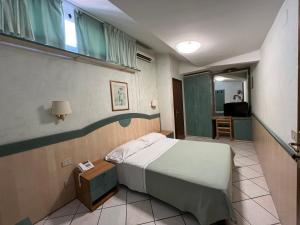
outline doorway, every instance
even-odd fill
[[[182,85],[182,81],[177,79],[172,78],[173,90],[173,100],[174,112],[175,132],[175,137],[178,139],[183,139],[185,138],[184,123],[183,102]]]

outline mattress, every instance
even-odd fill
[[[192,213],[202,225],[208,225],[221,220],[229,219],[234,220],[234,216],[231,203],[231,184],[232,162],[232,152],[229,145],[214,143],[187,141],[165,138],[129,157],[122,163],[117,165],[119,182],[133,190],[149,194],[183,211]]]

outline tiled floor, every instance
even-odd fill
[[[139,224],[148,225],[200,225],[192,215],[183,213],[175,208],[149,196],[132,191],[121,185],[119,192],[91,214],[77,199],[53,213],[43,220],[36,225],[128,225],[135,225]],[[229,143],[236,154],[234,159],[235,165],[233,172],[232,201],[239,225],[268,225],[279,224],[280,222],[259,163],[255,150],[251,142],[239,142],[223,139],[218,142]],[[213,141],[215,140],[192,137],[187,138],[191,140],[202,141]]]

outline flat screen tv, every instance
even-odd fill
[[[249,106],[247,102],[240,102],[238,103],[228,103],[224,104],[224,116],[242,117],[248,117],[249,115],[250,109],[249,111]]]

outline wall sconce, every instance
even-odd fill
[[[157,105],[158,105],[158,101],[154,99],[152,100],[151,101],[151,107],[152,109],[156,109]]]
[[[66,116],[72,113],[72,110],[69,102],[67,101],[52,101],[52,110],[51,110],[53,115],[54,115],[59,119],[64,120]]]

